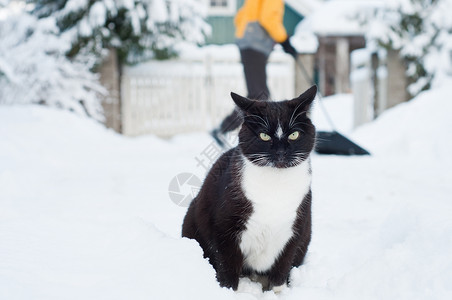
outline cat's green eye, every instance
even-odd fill
[[[264,141],[269,141],[271,138],[268,134],[264,133],[260,133],[259,137]]]
[[[292,133],[291,133],[288,138],[290,140],[296,140],[298,139],[300,134],[298,133],[300,132],[296,131]]]

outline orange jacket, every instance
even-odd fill
[[[284,0],[246,0],[243,6],[237,13],[234,22],[236,29],[235,34],[237,38],[242,38],[248,23],[258,21],[261,25],[275,42],[280,43],[286,40],[288,37],[287,33],[283,25],[284,7]]]

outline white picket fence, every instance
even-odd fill
[[[241,64],[238,57],[222,59],[207,56],[202,58],[171,60],[167,61],[151,61],[123,69],[121,85],[122,113],[122,130],[125,135],[134,136],[145,134],[153,134],[166,137],[185,132],[205,131],[217,126],[226,115],[232,111],[234,105],[230,96],[231,91],[246,96],[246,87]],[[294,62],[290,57],[282,56],[271,56],[267,67],[268,83],[273,99],[288,99],[294,96],[295,83],[294,76]]]

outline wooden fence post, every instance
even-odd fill
[[[387,109],[405,101],[409,100],[409,95],[407,91],[408,84],[408,80],[406,74],[406,64],[400,56],[400,52],[395,50],[388,50],[387,55],[388,87],[387,106],[383,109]]]
[[[351,58],[352,70],[350,77],[351,78],[354,100],[354,115],[353,125],[355,128],[372,120],[373,118],[373,88],[371,66],[371,59],[369,51],[366,49],[359,49],[352,52]]]
[[[101,101],[105,117],[105,124],[107,128],[111,128],[118,132],[122,132],[121,123],[121,106],[120,83],[120,68],[116,50],[112,48],[99,68],[100,80],[101,84],[107,89],[108,93]]]
[[[349,73],[350,75],[349,64],[350,57],[349,50],[349,42],[347,38],[343,37],[339,37],[336,41],[336,59],[335,90],[336,95],[340,93],[345,93],[349,91]]]

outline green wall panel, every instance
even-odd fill
[[[211,25],[212,29],[212,35],[207,38],[207,44],[225,44],[234,42],[234,33],[235,29],[233,23],[233,17],[213,16],[207,18],[207,22]]]

